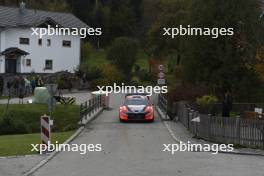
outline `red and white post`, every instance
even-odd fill
[[[47,149],[45,150],[48,151],[48,145],[51,141],[51,123],[50,123],[51,121],[49,116],[45,115],[41,116],[41,140],[43,148]]]

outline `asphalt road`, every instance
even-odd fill
[[[264,176],[264,157],[258,156],[247,156],[223,154],[213,155],[211,153],[191,152],[178,152],[173,155],[166,152],[162,152],[163,144],[175,143],[164,124],[157,118],[154,123],[119,123],[117,116],[117,109],[121,102],[120,96],[112,97],[111,105],[113,109],[110,111],[105,111],[94,121],[87,126],[83,133],[72,142],[79,144],[102,144],[103,152],[90,152],[85,155],[81,155],[77,152],[62,152],[37,171],[33,176],[246,176],[253,175]]]

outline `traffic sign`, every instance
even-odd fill
[[[165,76],[166,75],[162,72],[161,71],[158,75],[159,78],[164,78]]]
[[[164,85],[165,83],[165,79],[158,79],[158,85]]]
[[[162,65],[159,65],[159,70],[162,71],[164,70],[164,65],[160,64]]]

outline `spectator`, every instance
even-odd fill
[[[11,94],[12,82],[8,81],[7,83],[8,95],[10,99]]]
[[[29,95],[30,93],[31,91],[32,93],[31,88],[31,82],[26,78],[24,78],[25,86],[25,95]]]
[[[231,96],[229,92],[227,92],[226,94],[225,92],[224,98],[222,104],[222,116],[225,117],[230,117],[230,112],[232,109],[232,105],[233,101]]]
[[[23,77],[19,77],[18,82],[18,92],[19,104],[23,104],[23,100],[25,96],[25,81]]]
[[[20,87],[19,90],[19,97],[18,95],[19,99],[19,104],[23,104],[23,100],[25,96],[25,91],[23,90],[26,90],[22,87]]]
[[[34,92],[36,85],[36,81],[34,76],[33,79],[30,81],[32,94],[34,94]]]
[[[19,81],[19,77],[16,76],[14,79],[13,83],[13,87],[15,92],[14,94],[17,96],[18,95]]]
[[[44,84],[40,76],[37,76],[36,83],[36,87],[43,87],[44,85]]]

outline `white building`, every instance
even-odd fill
[[[19,8],[15,8],[0,6],[0,73],[29,73],[33,72],[38,73],[53,73],[61,71],[67,71],[72,72],[80,65],[80,36],[65,35],[63,36],[56,35],[48,36],[44,36],[40,39],[38,35],[32,35],[32,27],[46,27],[49,25],[54,26],[58,25],[67,28],[88,28],[88,26],[73,15],[66,13],[60,13],[43,11],[26,9],[25,4],[21,4]]]

